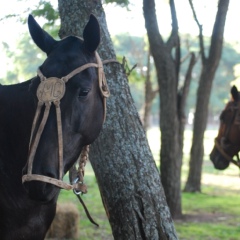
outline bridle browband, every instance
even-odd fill
[[[29,148],[29,153],[27,165],[27,174],[22,176],[22,182],[35,181],[40,181],[48,183],[55,185],[60,188],[64,189],[69,190],[73,189],[75,193],[86,193],[86,187],[83,183],[84,169],[88,156],[89,146],[83,147],[79,160],[79,166],[78,175],[74,183],[70,184],[63,182],[63,148],[62,125],[61,118],[60,101],[65,93],[65,84],[73,77],[77,74],[88,68],[93,67],[98,68],[98,84],[103,98],[104,112],[104,117],[103,121],[105,121],[106,115],[106,100],[110,95],[105,76],[103,66],[103,64],[113,62],[119,62],[113,59],[107,60],[102,62],[100,57],[96,51],[95,55],[97,63],[88,63],[81,66],[77,68],[71,72],[67,75],[61,78],[54,77],[46,78],[42,73],[40,69],[38,69],[37,73],[40,79],[40,83],[38,87],[37,92],[38,103],[35,115],[32,126],[31,133]],[[55,105],[58,137],[58,142],[59,150],[58,148],[59,162],[59,179],[52,178],[44,175],[33,174],[32,171],[33,162],[40,139],[49,115],[50,108],[53,103]],[[45,106],[43,117],[37,130],[36,128],[40,114],[43,106]]]
[[[227,127],[224,133],[224,135],[221,139],[219,143],[216,137],[214,142],[216,149],[220,152],[223,157],[231,163],[232,163],[238,167],[239,169],[240,167],[239,151],[235,154],[233,155],[237,157],[237,160],[235,160],[226,153],[224,149],[224,144],[221,140],[228,139],[228,137],[232,124],[240,124],[237,114],[239,111],[240,106],[239,103],[237,107],[235,106],[231,108],[234,110],[234,113],[230,123]]]

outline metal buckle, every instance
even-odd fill
[[[78,176],[73,182],[74,184],[77,183],[83,184],[83,182],[79,182],[80,178]],[[74,188],[73,190],[74,194],[79,195],[82,193],[81,191],[77,190]]]

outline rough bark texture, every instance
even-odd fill
[[[178,85],[178,73],[177,71],[178,67],[176,63],[178,59],[172,59],[172,51],[174,47],[178,47],[179,42],[178,35],[178,30],[176,16],[172,16],[173,20],[173,30],[171,36],[165,44],[159,32],[155,10],[155,4],[154,0],[143,0],[143,7],[146,27],[151,50],[154,60],[156,68],[159,87],[160,89],[160,118],[161,140],[161,150],[160,154],[161,166],[161,178],[168,204],[170,208],[172,216],[175,218],[181,217],[182,213],[181,204],[181,186],[180,182],[181,176],[182,152],[179,140],[181,137],[179,134],[179,122],[177,105]]]
[[[198,22],[195,14],[195,19],[199,26],[200,32],[200,43],[202,63],[202,68],[197,95],[197,101],[194,121],[193,134],[193,141],[191,149],[191,154],[189,166],[189,172],[187,182],[184,191],[191,192],[197,192],[201,191],[201,178],[203,158],[204,150],[203,145],[204,133],[207,125],[208,109],[209,100],[212,86],[213,79],[219,63],[221,56],[222,49],[223,43],[223,38],[225,22],[229,4],[229,0],[219,0],[218,9],[211,39],[211,45],[209,51],[209,56],[205,58],[204,49],[204,45],[202,33],[202,26]]]
[[[102,198],[112,229],[114,239],[130,240],[135,239],[177,239],[175,230],[165,198],[159,175],[145,136],[138,114],[133,102],[125,75],[120,64],[110,64],[105,67],[105,71],[111,93],[111,96],[107,102],[107,118],[102,131],[100,135],[90,149],[90,158],[98,183]],[[115,58],[115,52],[109,35],[104,13],[100,0],[96,1],[68,0],[59,0],[59,8],[62,25],[60,32],[61,36],[72,34],[81,36],[83,28],[88,18],[90,13],[94,13],[100,23],[102,34],[102,42],[98,51],[102,59],[106,59]]]

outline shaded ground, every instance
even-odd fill
[[[182,218],[183,219],[177,219],[173,221],[176,222],[189,222],[193,223],[202,222],[208,223],[225,222],[231,219],[235,218],[235,216],[223,214],[224,213],[205,213],[199,212],[199,214],[184,214]]]

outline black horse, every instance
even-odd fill
[[[41,74],[23,83],[6,86],[0,86],[0,240],[19,240],[23,239],[34,240],[43,240],[54,217],[56,208],[56,202],[60,191],[59,187],[50,183],[34,179],[22,183],[22,176],[27,174],[28,168],[29,147],[31,135],[31,130],[38,102],[37,93],[40,82],[40,77],[60,79],[86,63],[97,63],[95,52],[100,42],[100,31],[97,19],[92,14],[83,32],[83,40],[74,36],[67,37],[60,41],[56,41],[38,25],[31,14],[28,19],[29,30],[32,38],[36,45],[47,54],[47,58],[40,67]],[[62,175],[64,175],[77,160],[83,147],[93,142],[97,137],[102,127],[104,116],[104,106],[103,97],[99,87],[97,69],[91,66],[76,74],[72,74],[65,86],[65,93],[60,102],[63,146],[63,160]],[[36,149],[33,160],[31,173],[59,180],[59,137],[57,128],[55,107],[52,105],[45,125]],[[43,119],[44,105],[40,113],[39,122]],[[38,133],[33,129],[33,137]],[[40,123],[36,123],[37,128]]]

